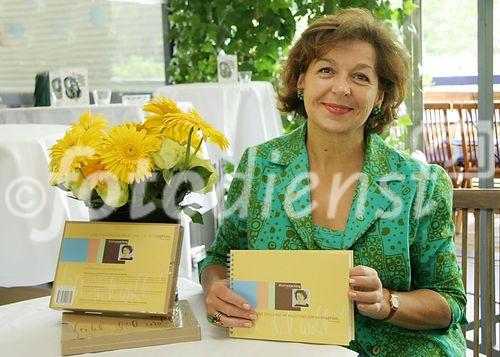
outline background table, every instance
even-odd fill
[[[49,185],[47,148],[63,135],[69,127],[64,125],[7,125],[0,125],[0,198],[0,276],[0,287],[36,285],[52,281],[56,267],[63,224],[67,217],[63,201],[57,189]]]
[[[227,136],[230,142],[230,149],[222,156],[226,159],[235,163],[239,160],[242,154],[247,147],[259,144],[283,134],[281,118],[276,106],[275,93],[271,84],[267,82],[253,82],[246,84],[235,84],[201,83],[173,85],[162,87],[155,91],[155,95],[162,95],[174,100],[191,102],[196,110],[208,121]],[[210,157],[217,159],[222,155],[210,146]]]
[[[254,340],[234,339],[227,337],[227,329],[211,326],[206,320],[201,286],[186,279],[179,279],[178,285],[180,298],[188,300],[201,328],[202,341],[200,341],[105,352],[91,355],[94,356],[202,356],[227,357],[237,355],[241,357],[268,357],[285,356],[289,357],[320,356],[344,357],[358,356],[355,352],[338,346],[278,342]],[[49,309],[49,298],[45,297],[3,306],[0,306],[0,344],[3,355],[11,357],[30,356],[50,357],[60,355],[61,312]]]
[[[0,124],[61,124],[68,125],[77,121],[81,114],[88,110],[101,114],[108,118],[110,125],[121,124],[126,120],[142,122],[144,118],[144,114],[140,105],[111,104],[107,105],[93,105],[65,107],[40,107],[0,109]]]

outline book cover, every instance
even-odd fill
[[[120,349],[150,346],[192,341],[199,341],[201,337],[200,327],[191,309],[187,300],[181,300],[174,306],[172,319],[162,318],[131,318],[104,316],[95,314],[63,313],[61,333],[61,352],[63,356],[83,353],[107,351]]]
[[[325,250],[232,250],[230,254],[230,288],[248,300],[257,312],[258,317],[252,328],[229,328],[229,337],[328,344],[347,345],[354,337],[354,305],[348,298],[349,284],[349,270],[353,265],[353,251]]]
[[[50,308],[83,311],[106,312],[166,316],[171,314],[175,299],[175,294],[182,242],[182,227],[177,224],[95,222],[94,222],[66,222],[50,302]]]

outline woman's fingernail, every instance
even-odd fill
[[[244,305],[243,303],[243,308],[247,310],[250,310],[251,308],[251,306],[250,305],[245,303]]]
[[[356,280],[354,279],[349,279],[349,284],[355,284]]]
[[[245,321],[244,326],[249,328],[252,327],[252,323],[248,322],[246,322]]]
[[[253,314],[250,314],[249,317],[251,320],[256,320],[257,319],[257,315]]]
[[[356,297],[356,293],[351,291],[350,293],[349,291],[349,297],[354,298]]]

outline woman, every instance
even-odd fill
[[[131,256],[133,249],[131,245],[123,245],[121,248],[121,256],[119,260],[133,260],[133,257]]]
[[[300,290],[296,290],[294,294],[295,298],[295,304],[291,305],[294,307],[309,307],[309,305],[307,301],[307,295],[306,291],[299,289]]]
[[[258,317],[248,302],[227,288],[226,256],[231,249],[353,249],[356,265],[350,272],[350,297],[357,309],[355,317],[356,337],[349,347],[365,355],[403,356],[465,355],[465,342],[458,323],[465,323],[466,299],[454,251],[451,203],[452,185],[444,170],[434,165],[425,165],[386,145],[379,136],[395,118],[397,108],[404,98],[408,71],[407,56],[390,32],[365,10],[349,9],[338,14],[319,19],[306,30],[291,51],[285,67],[283,93],[280,97],[282,110],[307,117],[307,124],[292,133],[247,150],[243,156],[228,195],[227,215],[205,260],[200,264],[201,280],[204,288],[207,314],[216,325],[250,327]]]

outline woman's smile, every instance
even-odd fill
[[[352,108],[347,106],[331,103],[324,102],[322,103],[321,103],[327,111],[334,115],[339,116],[343,115],[352,111],[354,109]]]

